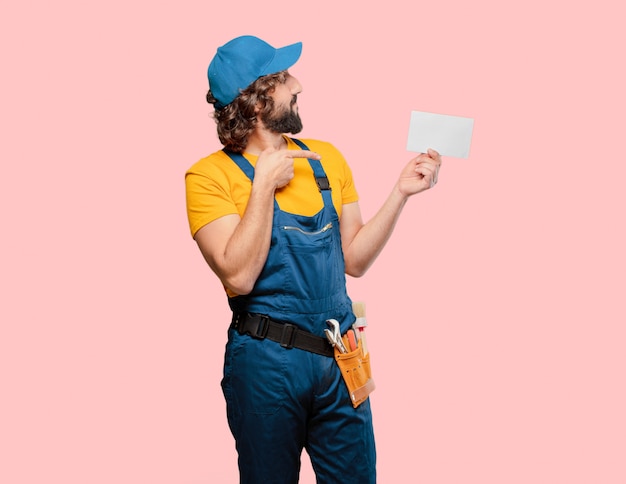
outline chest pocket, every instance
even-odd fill
[[[343,276],[343,267],[341,256],[337,252],[340,248],[340,240],[338,236],[338,222],[331,220],[320,222],[318,217],[303,220],[306,223],[296,223],[297,219],[279,225],[278,229],[280,234],[283,263],[292,270],[288,271],[288,283],[294,296],[298,298],[316,300],[328,298],[334,294],[337,284],[341,284]]]

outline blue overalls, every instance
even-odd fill
[[[306,447],[319,483],[375,483],[375,448],[369,399],[354,409],[334,358],[296,348],[286,349],[275,341],[256,339],[231,328],[228,333],[222,386],[227,405],[228,422],[236,442],[241,483],[275,483],[286,484],[298,482],[302,449]],[[266,315],[275,320],[292,323],[304,330],[323,337],[327,318],[339,320],[343,334],[355,320],[346,290],[345,270],[339,230],[339,220],[328,189],[320,189],[324,206],[316,215],[307,217],[281,211],[275,199],[271,244],[266,263],[251,294],[230,298],[229,303],[233,310]],[[255,169],[242,155],[227,153],[252,181]],[[326,175],[319,161],[308,159],[316,179],[325,179]],[[308,149],[299,140],[295,140],[304,149]]]

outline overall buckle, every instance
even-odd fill
[[[319,190],[320,192],[323,190],[329,190],[331,189],[328,178],[325,176],[321,177],[315,177],[316,182]]]

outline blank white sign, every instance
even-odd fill
[[[474,120],[470,118],[431,113],[416,111],[412,110],[407,145],[407,151],[425,153],[430,148],[436,150],[440,155],[461,158],[468,158],[470,149]]]

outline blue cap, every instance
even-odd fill
[[[259,38],[252,36],[241,36],[230,41],[218,49],[208,68],[209,87],[213,96],[218,102],[214,105],[218,110],[229,104],[246,88],[260,77],[285,70],[294,65],[301,55],[302,43],[300,42],[280,48],[275,48]]]

